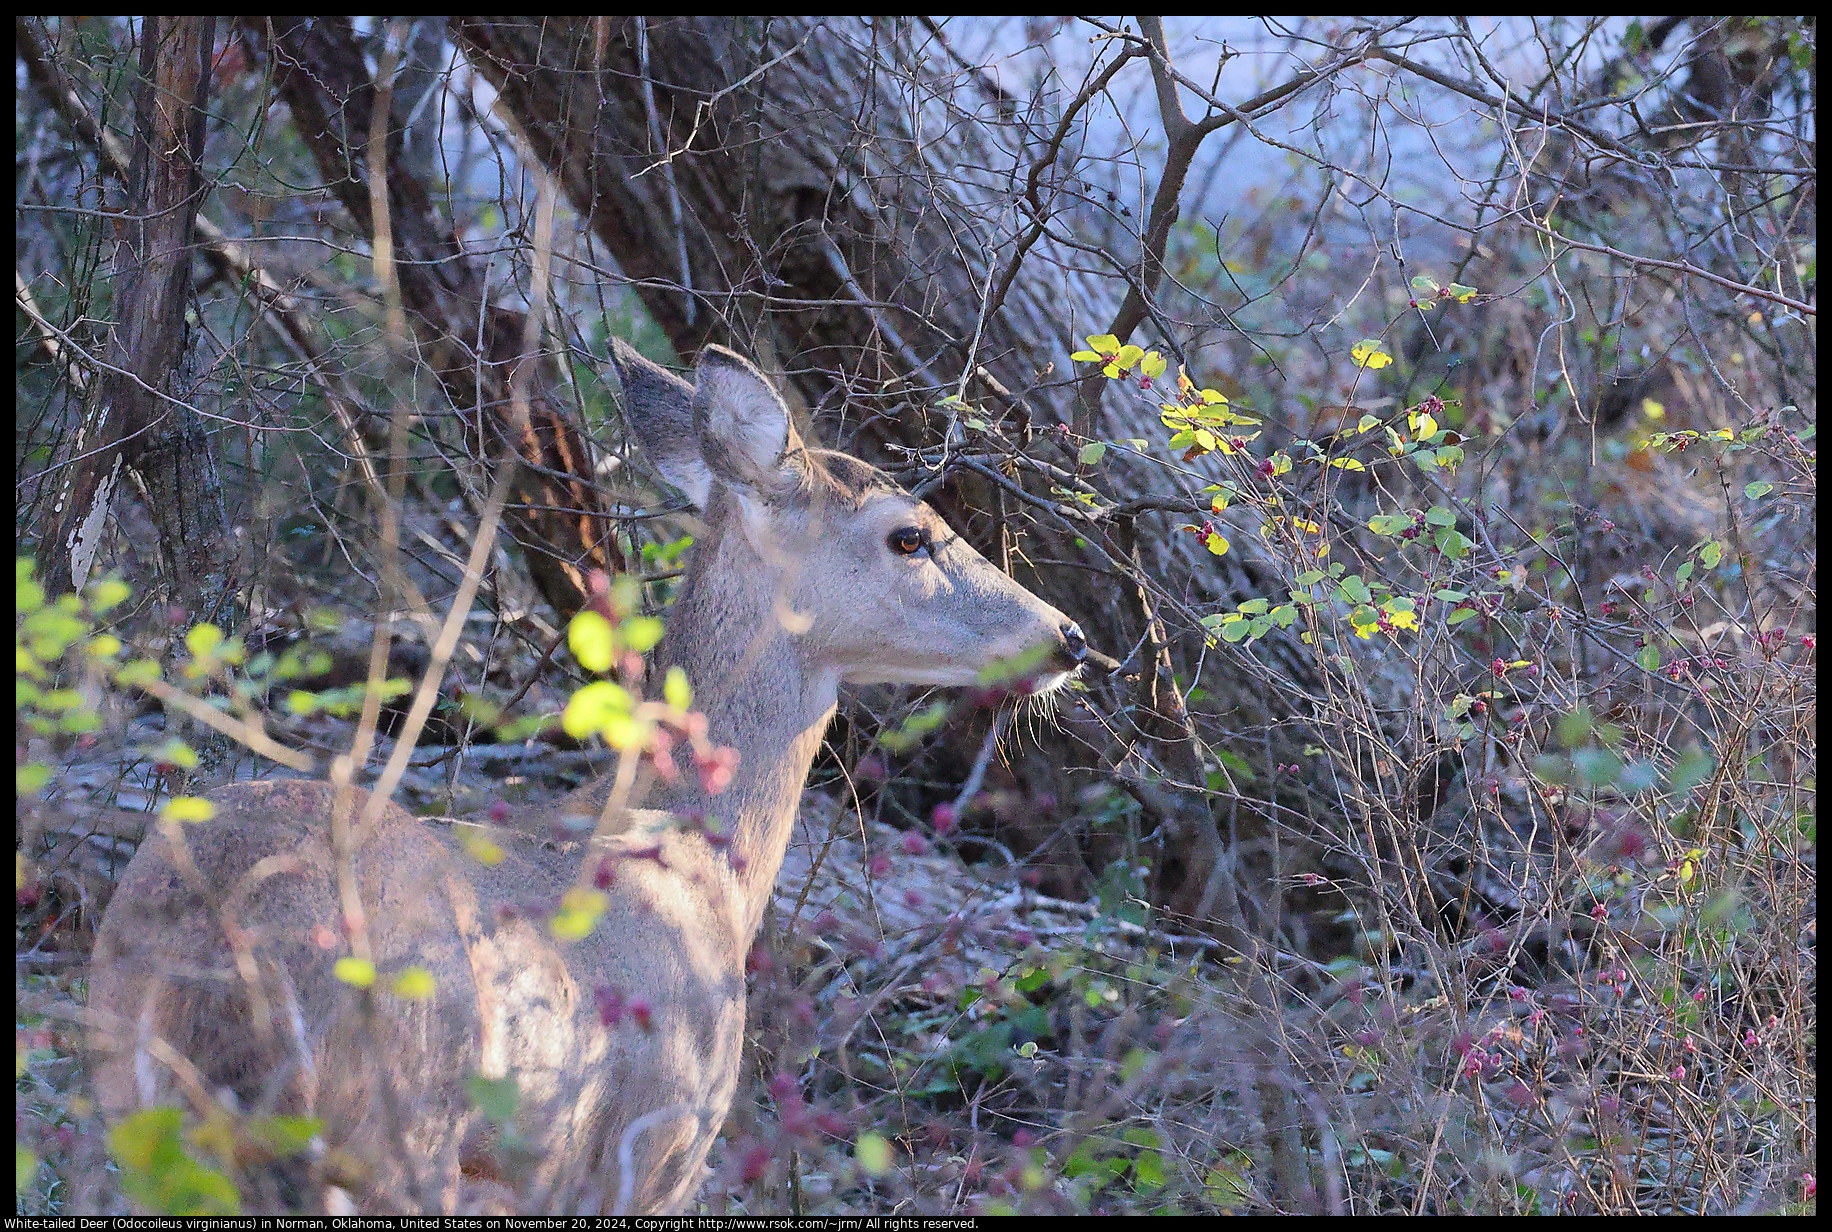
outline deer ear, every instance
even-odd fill
[[[694,422],[694,388],[673,373],[641,356],[631,345],[621,339],[612,338],[611,358],[622,387],[626,423],[639,441],[645,453],[666,482],[685,493],[696,507],[704,508],[714,479],[706,464]]]
[[[693,421],[698,434],[700,453],[713,475],[726,484],[767,495],[794,484],[800,469],[792,455],[799,454],[801,444],[784,402],[765,377],[744,358],[720,346],[709,346],[700,357],[693,403]]]

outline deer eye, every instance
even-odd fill
[[[892,531],[887,538],[887,544],[892,551],[900,555],[907,556],[914,555],[930,546],[930,537],[923,529],[913,526],[905,526]]]

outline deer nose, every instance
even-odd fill
[[[1078,624],[1072,621],[1067,623],[1059,630],[1060,640],[1055,652],[1055,657],[1067,667],[1072,668],[1079,666],[1087,656],[1087,646],[1085,638]]]

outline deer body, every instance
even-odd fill
[[[126,870],[98,934],[91,988],[98,1096],[111,1119],[176,1097],[202,1107],[226,1089],[241,1109],[317,1116],[344,1172],[354,1163],[361,1205],[369,1209],[676,1212],[690,1203],[737,1086],[743,1037],[745,965],[788,842],[801,789],[845,681],[969,684],[984,667],[1018,654],[1044,658],[1031,679],[1051,688],[1083,657],[1080,630],[954,538],[933,512],[855,458],[803,448],[777,395],[744,360],[714,347],[702,359],[696,388],[626,351],[617,356],[630,422],[663,475],[700,505],[707,525],[669,619],[659,658],[686,670],[712,739],[740,754],[730,787],[710,793],[692,772],[640,784],[640,799],[611,827],[569,842],[554,821],[598,817],[614,789],[608,777],[492,836],[502,860],[481,864],[466,848],[463,822],[423,821],[390,804],[349,844],[351,877],[340,882],[330,817],[363,815],[364,792],[341,812],[330,783],[277,781],[220,788],[212,821],[149,836]],[[361,913],[379,987],[366,995],[333,976],[352,909]],[[555,903],[598,875],[603,911],[582,940],[558,940],[551,928]],[[473,1099],[472,1078],[516,1080],[518,1099],[512,1130],[489,1121]],[[408,965],[433,975],[433,996],[415,1001],[378,990]]]

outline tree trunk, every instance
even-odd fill
[[[221,486],[201,419],[174,391],[174,373],[186,349],[185,311],[190,294],[195,215],[203,187],[198,169],[204,135],[204,109],[215,29],[214,18],[148,17],[143,28],[135,137],[115,263],[117,324],[108,336],[104,374],[96,384],[72,449],[40,560],[42,580],[54,594],[84,586],[123,474],[142,487],[157,533],[166,597],[204,619],[217,619],[234,586]]]

